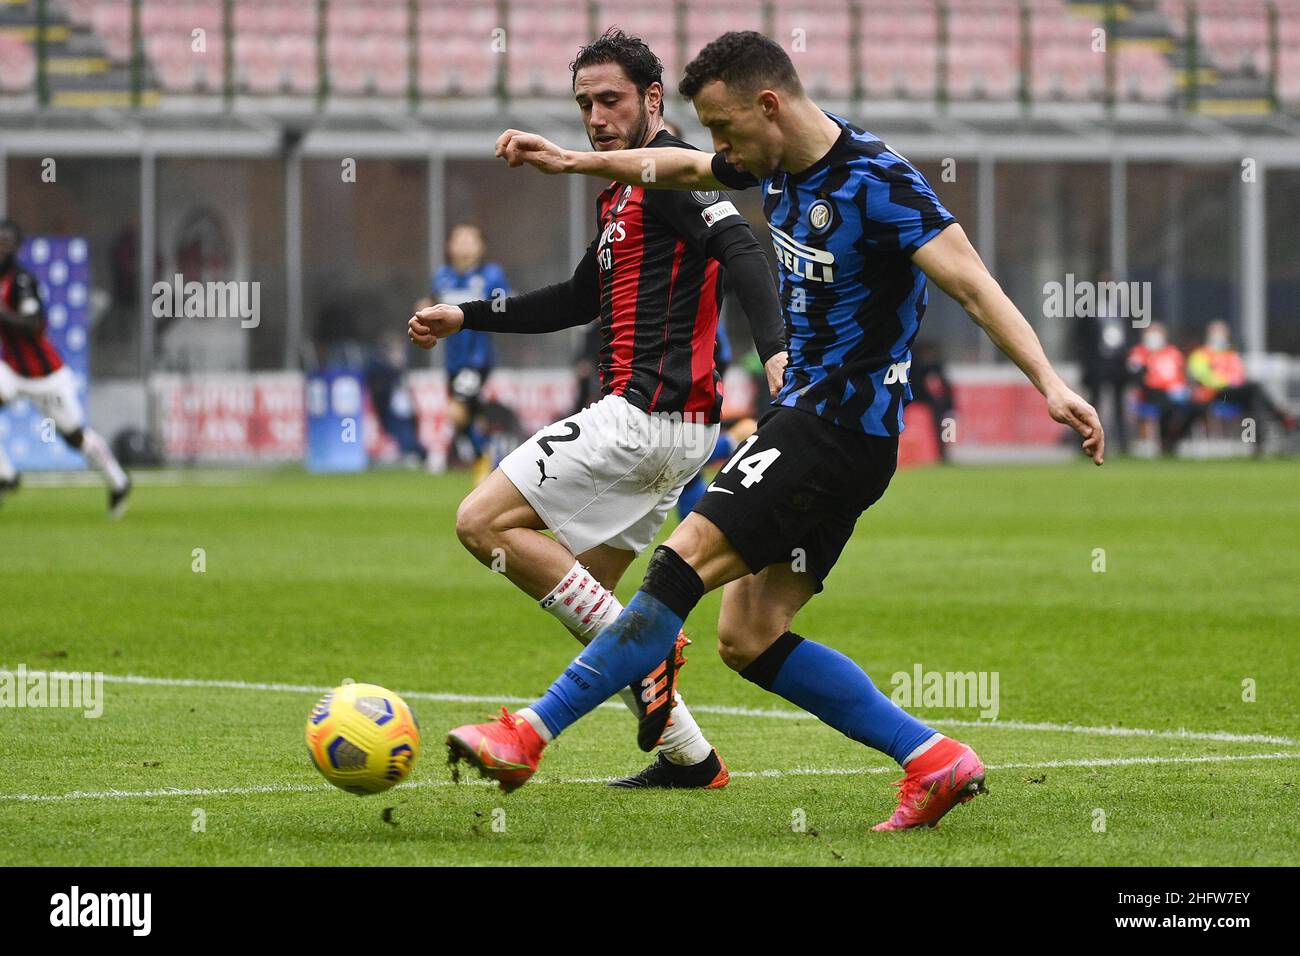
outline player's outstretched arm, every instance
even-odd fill
[[[537,134],[510,129],[502,133],[496,144],[496,155],[504,159],[512,168],[528,163],[546,174],[577,173],[649,188],[701,190],[726,188],[711,174],[712,153],[674,147],[624,150],[604,152],[571,150],[562,148]]]
[[[916,251],[912,259],[940,288],[956,300],[999,348],[1016,363],[1045,398],[1053,419],[1074,429],[1083,439],[1083,449],[1097,465],[1102,464],[1104,455],[1104,433],[1095,409],[1066,385],[1050,364],[1033,329],[988,271],[959,224],[953,223]]]
[[[408,337],[412,343],[426,350],[434,348],[438,340],[464,329],[492,332],[540,334],[586,324],[599,314],[600,296],[596,258],[597,242],[593,240],[570,279],[535,291],[509,297],[470,301],[459,306],[443,304],[417,310],[408,322]]]

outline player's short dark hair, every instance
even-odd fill
[[[780,44],[760,33],[753,31],[734,31],[726,33],[707,44],[687,66],[679,86],[679,92],[684,98],[693,99],[705,84],[719,80],[731,87],[755,92],[761,89],[780,89],[801,96],[803,88],[792,61]]]
[[[576,89],[576,75],[579,69],[589,66],[611,63],[617,63],[642,96],[652,83],[662,83],[663,67],[661,61],[641,38],[628,34],[616,27],[609,28],[596,40],[580,49],[570,66],[572,74],[572,85]]]

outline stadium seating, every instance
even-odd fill
[[[630,33],[642,37],[661,60],[666,77],[680,77],[684,65],[678,49],[675,17],[664,15],[663,9],[656,9],[641,0],[600,0],[597,5],[597,21],[594,28],[600,31],[616,26]],[[687,56],[693,56],[697,49],[689,52]]]
[[[813,96],[847,98],[854,94],[852,52],[849,40],[852,28],[852,17],[846,4],[824,0],[797,0],[776,10],[773,36],[787,49],[801,77]]]
[[[19,38],[0,35],[0,92],[16,92],[30,89],[36,79],[37,68],[35,55],[30,45]]]
[[[511,4],[507,25],[508,44],[506,56],[508,89],[516,96],[548,96],[567,97],[571,95],[571,76],[568,66],[580,46],[590,40],[586,0],[533,0]]]
[[[510,0],[505,4],[466,4],[457,0],[420,0],[413,6],[394,0],[339,0],[329,3],[322,23],[317,0],[234,0],[232,23],[225,24],[222,0],[140,0],[148,83],[166,93],[201,94],[225,91],[227,25],[231,30],[231,81],[237,94],[314,96],[327,78],[329,91],[340,96],[406,96],[414,43],[417,91],[423,97],[481,96],[568,97],[568,67],[579,44],[612,25],[644,37],[663,62],[670,91],[685,64],[706,42],[729,29],[766,31],[787,48],[814,96],[836,98],[1008,101],[1027,93],[1033,101],[1100,101],[1107,89],[1106,55],[1093,50],[1105,5],[1061,0],[779,0],[673,0],[672,4],[629,0]],[[1261,103],[1275,90],[1283,105],[1300,106],[1300,0],[1201,0],[1196,5],[1197,83],[1201,98]],[[1146,4],[1121,4],[1115,35],[1106,37],[1118,101],[1178,105],[1188,64],[1188,0],[1154,0]],[[94,38],[110,63],[121,68],[131,62],[131,0],[66,0],[53,5],[74,29]],[[0,91],[31,89],[37,69],[30,42],[6,34]],[[1276,10],[1277,57],[1273,57],[1269,9]],[[1140,12],[1144,29],[1129,32],[1126,22]]]

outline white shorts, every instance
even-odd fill
[[[65,434],[73,432],[83,427],[84,415],[77,391],[76,380],[70,368],[64,366],[49,375],[37,378],[19,377],[7,363],[0,361],[0,402],[7,403],[18,397],[27,397],[43,417],[51,419],[59,431]]]
[[[652,543],[684,486],[710,459],[720,425],[682,420],[682,415],[646,414],[619,396],[610,395],[568,418],[540,430],[501,461],[500,467],[562,544],[576,556],[600,544],[640,554]]]

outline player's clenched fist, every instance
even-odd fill
[[[463,311],[457,305],[439,304],[418,310],[408,321],[408,336],[413,344],[427,350],[434,347],[438,339],[444,338],[460,330],[464,321]]]
[[[510,167],[517,167],[525,163],[532,165],[544,173],[553,174],[565,172],[567,168],[567,158],[565,150],[540,135],[509,129],[498,138],[495,151],[497,156],[506,160]]]

